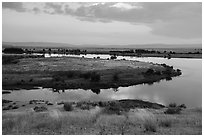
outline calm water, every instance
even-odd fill
[[[178,105],[179,104],[183,103],[187,105],[187,107],[202,107],[202,59],[191,59],[177,58],[173,58],[169,60],[164,58],[148,57],[143,58],[133,57],[125,57],[119,56],[117,59],[135,60],[148,62],[161,63],[165,63],[174,66],[174,68],[178,68],[182,70],[182,75],[178,77],[175,77],[170,81],[163,80],[158,83],[154,83],[153,85],[148,85],[146,84],[127,87],[120,87],[117,89],[101,89],[99,93],[95,93],[90,90],[84,90],[80,89],[76,90],[65,90],[65,92],[59,92],[61,93],[54,92],[50,89],[46,89],[24,90],[13,91],[11,94],[4,94],[2,98],[18,101],[28,101],[32,99],[40,99],[49,100],[55,102],[63,100],[70,101],[82,101],[89,100],[94,101],[103,100],[126,99],[141,99],[153,102],[161,103],[165,105],[175,101]],[[110,57],[110,55],[100,55],[89,54],[85,55],[66,55],[66,56],[79,57],[91,58],[95,57],[100,56],[100,58],[106,59]],[[47,55],[45,57],[61,56],[65,56],[65,55],[52,54],[51,56]]]

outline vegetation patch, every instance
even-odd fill
[[[167,109],[164,113],[167,114],[181,114],[179,113],[183,110],[182,109],[186,108],[186,105],[184,104],[179,105],[179,106],[175,103],[170,103]]]
[[[164,127],[171,127],[172,125],[172,120],[168,119],[164,119],[160,121],[159,126]]]
[[[144,131],[147,132],[156,132],[157,128],[157,124],[156,121],[150,118],[146,119],[145,119],[143,126],[144,126]]]
[[[73,109],[72,103],[66,102],[64,103],[64,107],[63,107],[65,111],[72,111]]]
[[[36,106],[32,109],[36,112],[40,112],[47,111],[47,108],[44,106]]]
[[[121,112],[128,111],[130,110],[128,108],[124,108],[117,102],[110,102],[112,103],[108,103],[110,104],[104,108],[103,112],[107,114],[115,114],[119,115],[123,113]]]

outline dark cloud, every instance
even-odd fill
[[[21,2],[2,2],[2,7],[3,9],[7,9],[14,10],[18,12],[24,12],[27,10],[23,7],[23,3]]]
[[[158,35],[173,37],[188,38],[197,38],[202,36],[202,3],[175,3],[170,2],[168,3],[155,2],[153,3],[139,3],[141,8],[137,7],[136,3],[127,3],[136,8],[124,10],[123,8],[113,7],[117,3],[94,4],[90,6],[80,6],[77,10],[73,11],[69,8],[66,9],[70,12],[65,12],[65,14],[71,15],[77,17],[83,21],[88,21],[97,22],[95,21],[104,22],[117,21],[128,22],[134,24],[144,24],[152,28],[152,33]]]
[[[82,21],[99,22],[107,23],[113,21],[127,22],[133,24],[142,24],[148,26],[152,29],[151,33],[158,35],[174,37],[187,38],[192,38],[201,37],[202,29],[202,2],[153,2],[137,3],[133,2],[125,3],[120,4],[112,2],[100,3],[76,3],[80,6],[74,9],[72,3],[54,3],[44,3],[44,7],[40,10],[47,14],[56,14],[73,16]],[[16,3],[7,3],[3,2],[3,8],[7,8],[15,10],[19,12],[26,11],[21,2]],[[32,10],[36,13],[40,11],[37,7]]]
[[[63,14],[64,12],[62,9],[62,5],[60,4],[52,3],[48,2],[50,3],[45,3],[45,7],[44,5],[45,10],[48,9],[48,10],[51,9],[52,11],[51,12],[47,11],[47,13],[56,14]]]

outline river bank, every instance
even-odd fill
[[[128,111],[125,111],[119,114],[115,113],[107,113],[106,108],[97,106],[94,106],[88,109],[80,107],[75,107],[69,111],[65,111],[62,105],[60,105],[54,109],[50,109],[39,112],[32,111],[30,108],[28,111],[3,111],[2,116],[2,131],[3,135],[9,134],[11,135],[20,134],[55,135],[81,135],[85,134],[104,135],[141,135],[148,134],[159,135],[163,134],[168,135],[192,134],[190,135],[202,134],[202,108],[184,109],[180,113],[176,114],[167,114],[164,112],[168,109],[166,107],[162,107],[158,109],[148,108],[132,108]],[[111,109],[115,112],[119,109]]]

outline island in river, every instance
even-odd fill
[[[164,79],[170,80],[172,77],[181,75],[181,70],[177,69],[178,70],[173,69],[173,66],[169,66],[165,64],[156,64],[136,61],[120,60],[91,59],[85,58],[75,58],[69,57],[53,58],[24,58],[16,59],[16,63],[8,63],[8,58],[16,58],[16,55],[3,55],[2,79],[2,83],[3,89],[15,89],[22,88],[27,89],[37,87],[44,87],[53,88],[57,90],[72,89],[97,89],[116,88],[122,86],[128,86],[145,83],[151,84],[152,83]]]

